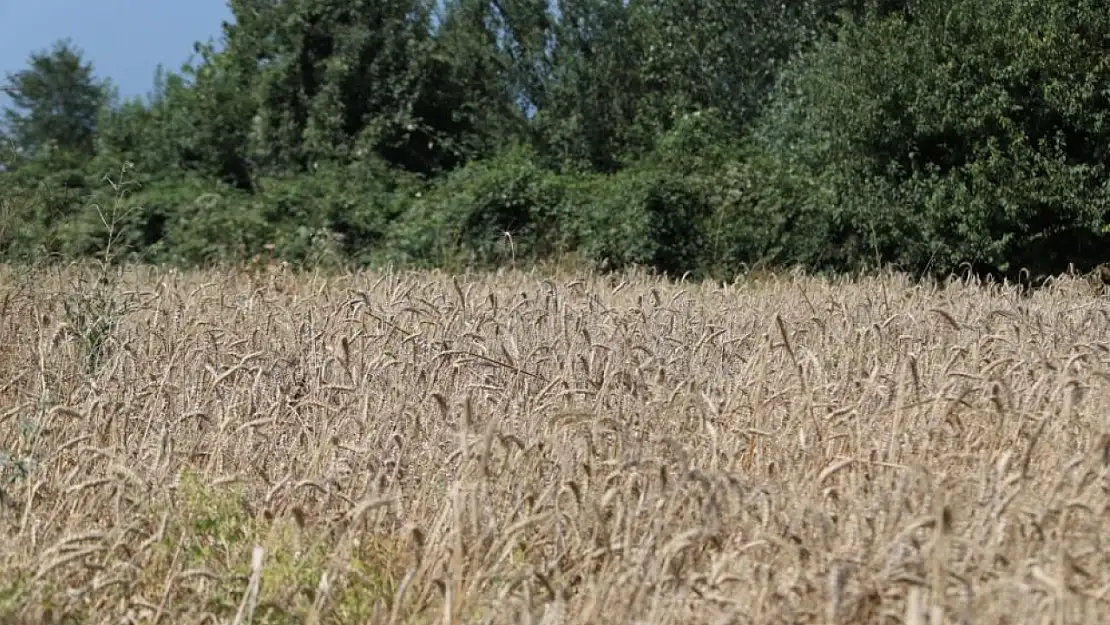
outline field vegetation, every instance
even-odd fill
[[[6,623],[192,623],[802,624],[1005,624],[1110,622],[1110,525],[1110,316],[1092,282],[1066,276],[1029,295],[970,279],[914,283],[899,275],[837,280],[791,274],[684,285],[633,272],[609,275],[509,271],[455,275],[433,272],[299,273],[274,265],[251,271],[198,272],[157,269],[5,268],[0,276],[0,621]]]
[[[969,264],[982,277],[1054,276],[1074,266],[1085,273],[1110,258],[1110,17],[1105,0],[379,0],[228,0],[231,20],[195,46],[188,64],[158,69],[149,94],[120,93],[72,40],[29,52],[25,67],[0,79],[0,92],[9,98],[0,111],[0,263],[96,257],[114,231],[119,253],[136,263],[192,267],[239,263],[270,252],[299,268],[491,270],[505,265],[572,261],[598,270],[648,267],[677,276],[725,279],[748,270],[804,266],[809,273],[897,270],[942,278]],[[88,207],[120,205],[111,221]]]
[[[375,0],[228,1],[232,19],[181,68],[159,68],[148,97],[122,96],[70,40],[32,53],[0,90],[0,556],[0,624],[78,624],[975,625],[1110,623],[1110,317],[1095,269],[1110,283],[1110,17],[1103,0]]]

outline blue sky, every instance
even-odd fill
[[[50,48],[57,39],[70,38],[84,53],[84,58],[92,62],[98,78],[111,78],[123,97],[145,96],[152,88],[155,69],[160,62],[169,70],[177,70],[193,53],[193,43],[213,38],[218,42],[221,35],[221,22],[232,17],[225,0],[0,0],[0,82],[5,82],[7,73],[23,69],[31,52]]]

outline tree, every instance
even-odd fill
[[[628,3],[621,0],[559,0],[556,4],[558,18],[554,26],[549,55],[551,66],[544,102],[535,120],[541,132],[541,148],[566,165],[581,169],[605,172],[617,171],[635,139],[629,136],[643,91],[640,62],[643,57],[641,41],[632,27]]]
[[[453,88],[452,68],[433,38],[430,0],[293,0],[277,3],[261,0],[231,0],[236,23],[225,28],[225,49],[222,53],[236,67],[249,67],[254,80],[250,90],[258,109],[250,124],[250,154],[259,167],[271,172],[305,172],[332,161],[341,163],[376,156],[409,171],[428,174],[454,167],[463,160],[460,136],[467,134],[466,121],[454,113],[467,102],[460,101],[460,92]]]
[[[917,0],[904,13],[848,24],[813,52],[798,57],[782,77],[775,101],[753,132],[758,148],[769,159],[774,177],[793,181],[763,194],[763,204],[781,207],[782,230],[773,237],[791,252],[783,260],[840,269],[892,262],[907,270],[946,273],[967,262],[984,272],[1016,275],[1024,267],[1035,274],[1062,271],[1070,264],[1092,266],[1101,260],[1109,240],[1105,224],[1110,220],[1110,93],[1110,15],[1100,0]]]
[[[14,106],[4,110],[7,134],[25,152],[32,155],[49,146],[87,156],[94,154],[96,128],[99,111],[110,95],[110,83],[95,79],[92,63],[84,61],[82,52],[68,40],[59,40],[52,49],[32,53],[27,68],[7,75],[7,81],[0,90],[11,99]]]
[[[543,54],[543,43],[548,27],[544,11],[547,0],[443,0],[433,28],[436,46],[435,55],[446,75],[438,84],[439,95],[437,102],[454,120],[461,143],[462,156],[467,160],[500,154],[520,143],[530,143],[528,118],[541,101],[546,64]]]

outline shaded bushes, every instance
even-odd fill
[[[1110,196],[1110,13],[1097,1],[920,0],[900,11],[864,20],[847,18],[837,31],[787,64],[761,114],[742,134],[714,109],[679,115],[643,157],[622,164],[611,174],[553,170],[524,143],[426,179],[375,162],[313,163],[308,171],[254,176],[248,191],[163,171],[121,202],[119,249],[156,262],[199,264],[247,258],[271,247],[275,255],[298,264],[398,264],[410,266],[491,267],[573,257],[607,269],[642,265],[675,275],[727,276],[754,265],[801,265],[818,270],[854,271],[892,265],[909,271],[945,274],[968,262],[986,272],[1013,275],[1024,266],[1035,273],[1060,272],[1071,262],[1083,269],[1103,261]],[[6,173],[4,224],[0,224],[0,253],[11,259],[46,253],[81,256],[97,252],[105,243],[107,220],[90,206],[111,206],[118,191],[63,155],[53,155]]]
[[[1110,69],[1110,16],[1101,2],[1024,2],[951,0],[916,2],[906,13],[864,23],[851,23],[784,71],[775,100],[753,134],[753,144],[785,184],[758,199],[766,213],[778,213],[787,224],[780,236],[787,258],[839,269],[893,262],[906,269],[945,273],[966,261],[988,270],[1011,274],[1023,265],[1035,272],[1061,271],[1068,262],[1089,266],[1102,259],[1108,183],[1106,159],[1110,145]]]

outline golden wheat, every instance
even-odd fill
[[[769,624],[1110,623],[1110,524],[1110,315],[1087,281],[1065,276],[1032,295],[958,281],[929,287],[896,276],[832,281],[796,276],[727,285],[670,283],[633,272],[622,276],[383,272],[322,277],[275,268],[241,273],[184,273],[132,267],[123,274],[108,324],[66,313],[80,269],[24,274],[0,270],[0,596],[0,621],[12,623],[212,623]]]

